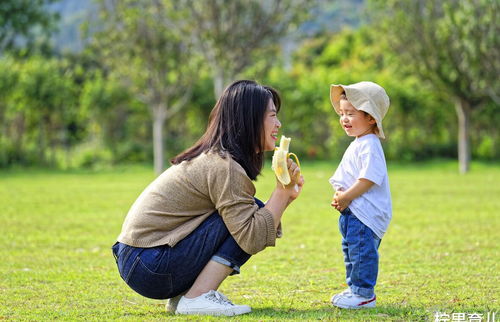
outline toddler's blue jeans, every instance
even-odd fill
[[[149,248],[142,248],[134,247],[118,242],[113,245],[112,249],[118,268],[121,277],[134,291],[146,297],[156,299],[165,299],[174,297],[185,292],[191,287],[205,265],[211,260],[233,268],[233,274],[239,273],[241,267],[251,256],[242,250],[228,231],[220,215],[216,211],[190,234],[173,247],[166,245]],[[257,204],[261,207],[265,206],[260,200],[256,199]]]
[[[346,269],[346,281],[351,290],[354,294],[369,298],[373,298],[378,272],[378,265],[379,259],[378,250],[381,240],[371,229],[364,224],[351,212],[347,207],[341,214],[339,220],[339,228],[342,235],[342,247]]]

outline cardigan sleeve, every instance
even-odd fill
[[[270,211],[265,208],[259,208],[254,199],[255,192],[255,188],[252,182],[240,165],[228,156],[226,162],[216,162],[211,166],[207,177],[210,197],[232,236],[241,248],[246,252],[250,254],[255,254],[269,246],[274,246],[277,236],[277,232],[274,226],[274,220]]]

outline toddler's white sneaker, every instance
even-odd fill
[[[334,303],[338,297],[344,295],[351,294],[351,290],[349,287],[340,293],[334,295],[331,299],[331,303],[334,304]]]
[[[210,291],[190,300],[184,296],[181,297],[177,306],[176,314],[192,314],[205,315],[222,316],[220,315],[229,316],[233,316],[251,312],[251,308],[246,305],[235,305],[225,296],[218,291],[210,290]]]
[[[355,309],[368,308],[372,308],[376,306],[376,298],[375,294],[372,298],[367,298],[354,294],[350,291],[345,291],[336,295],[332,299],[332,304],[335,306],[346,309]]]

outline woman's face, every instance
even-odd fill
[[[277,117],[277,113],[276,108],[273,101],[270,99],[265,113],[264,120],[264,127],[263,125],[264,132],[263,145],[264,151],[274,151],[276,143],[278,134],[278,131],[281,126],[281,124]]]

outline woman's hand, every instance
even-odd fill
[[[297,198],[300,194],[304,183],[304,178],[300,173],[300,169],[290,158],[287,161],[288,170],[291,178],[290,184],[283,186],[276,178],[277,182],[276,187],[268,201],[266,203],[265,208],[269,210],[272,213],[276,229],[279,226],[282,215],[285,210],[291,202]]]
[[[295,184],[293,181],[287,187],[286,185],[287,189],[291,189],[289,200],[289,204],[290,203],[296,199],[300,194],[302,191],[303,186],[305,181],[304,180],[303,176],[302,176],[299,171],[298,178],[298,179]]]

